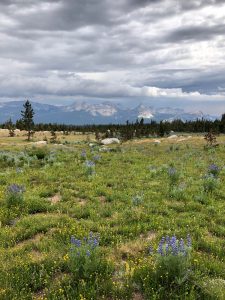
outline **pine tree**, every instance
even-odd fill
[[[27,133],[28,141],[30,141],[30,139],[33,133],[34,122],[33,120],[34,112],[30,102],[28,100],[24,103],[23,108],[24,106],[24,111],[21,111],[22,120],[25,128],[26,131],[27,129]]]

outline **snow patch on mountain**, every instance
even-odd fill
[[[106,103],[106,102],[95,104],[91,104],[84,102],[77,102],[69,106],[66,106],[64,110],[67,111],[71,112],[76,111],[84,111],[90,113],[90,115],[94,116],[98,116],[99,115],[107,117],[112,116],[117,113],[118,110],[116,106],[110,103]]]

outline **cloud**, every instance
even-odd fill
[[[110,99],[118,98],[122,101],[128,98],[142,97],[153,98],[165,97],[170,101],[171,97],[178,99],[206,99],[211,101],[215,98],[221,100],[224,95],[219,87],[224,87],[225,66],[224,61],[225,39],[225,3],[221,0],[191,0],[187,1],[169,0],[123,0],[119,1],[103,0],[42,0],[38,1],[6,0],[0,2],[0,99],[29,97],[34,100],[41,97],[47,100],[61,97],[62,101],[70,96],[72,101],[79,97]]]
[[[47,76],[46,78],[39,77],[33,78],[29,78],[21,76],[11,76],[7,78],[0,77],[0,84],[2,88],[0,92],[0,97],[7,97],[5,98],[16,97],[19,95],[24,98],[29,98],[31,94],[38,92],[37,96],[42,98],[54,96],[61,97],[81,97],[79,96],[90,98],[112,99],[131,98],[140,98],[142,97],[152,99],[162,98],[185,99],[193,99],[202,101],[204,98],[208,100],[216,99],[219,100],[224,100],[223,88],[218,89],[219,93],[216,95],[211,96],[194,91],[187,92],[182,90],[182,88],[160,88],[153,86],[132,86],[128,84],[111,82],[101,80],[85,79],[76,74],[56,74],[58,73]],[[10,88],[14,85],[14,89]]]

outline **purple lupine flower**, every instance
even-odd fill
[[[177,171],[176,168],[172,167],[171,166],[168,170],[168,175],[171,176],[175,175]]]
[[[7,189],[9,193],[17,194],[22,193],[26,190],[25,189],[24,186],[23,186],[16,184],[11,184]]]
[[[176,236],[172,236],[170,240],[170,244],[172,247],[175,243],[176,245],[177,238],[176,240]]]
[[[170,254],[169,253],[169,244],[167,242],[165,248],[166,255]]]
[[[185,244],[184,240],[181,238],[180,240],[176,238],[176,236],[175,235],[170,238],[169,236],[163,237],[161,239],[158,245],[157,253],[161,256],[170,255],[176,256],[180,255],[183,256],[187,256],[188,252],[188,248],[192,247],[191,246],[191,240],[190,235],[188,235],[187,240],[187,247]],[[149,252],[151,255],[150,251]]]
[[[86,257],[90,257],[96,247],[99,246],[99,236],[95,236],[92,232],[90,232],[88,237],[84,237],[82,240],[78,239],[73,236],[71,236],[71,242],[72,246],[70,250],[78,257],[84,255],[84,253]]]
[[[88,160],[85,162],[86,167],[89,168],[93,168],[95,165],[96,164],[92,161]]]
[[[188,234],[187,237],[187,246],[190,248],[192,245],[190,234]]]
[[[185,251],[185,247],[184,240],[181,238],[179,242],[179,251],[182,253],[186,252]]]
[[[75,244],[75,237],[73,236],[71,236],[71,244]]]
[[[93,246],[96,247],[99,245],[99,242],[97,238],[94,238],[93,241]]]
[[[148,249],[148,252],[151,256],[154,252],[153,247],[150,245]]]
[[[81,240],[77,239],[73,236],[71,238],[71,244],[72,244],[79,248],[80,246],[81,248],[82,242],[81,244]]]
[[[99,155],[95,155],[93,158],[94,161],[99,161],[101,158],[101,156]]]
[[[159,255],[160,254],[162,256],[164,256],[163,248],[163,244],[160,240],[160,243],[159,243],[157,251]]]
[[[81,155],[81,157],[85,158],[87,155],[85,150],[82,150]]]
[[[161,243],[164,244],[165,243],[165,239],[164,235],[161,239]]]
[[[214,164],[211,164],[208,168],[208,172],[214,176],[217,176],[219,174],[220,170],[219,166],[217,166],[217,165],[213,163]]]
[[[179,252],[178,247],[176,242],[172,244],[171,245],[171,252],[174,256],[178,255],[178,250]]]

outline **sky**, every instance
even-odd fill
[[[91,0],[0,0],[0,102],[7,101],[28,99],[45,103],[57,104],[67,104],[79,100],[98,101],[112,101],[126,105],[135,104],[139,102],[159,106],[169,106],[183,107],[190,110],[201,109],[206,112],[217,114],[225,112],[225,0],[217,0]]]

